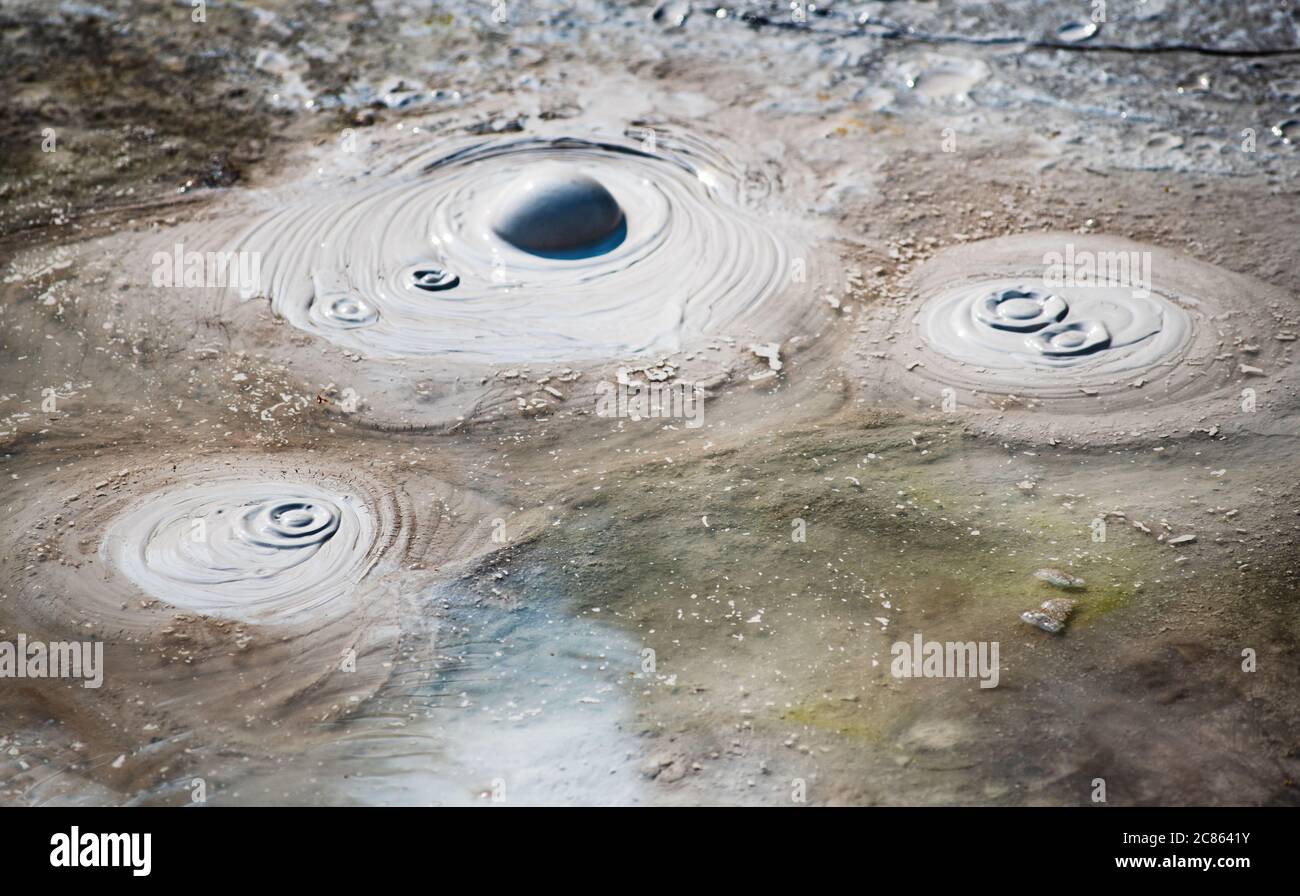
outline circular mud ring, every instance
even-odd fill
[[[972,365],[991,381],[1013,383],[1023,392],[1076,379],[1082,388],[1133,371],[1146,372],[1179,353],[1191,335],[1190,316],[1177,304],[1148,290],[1145,295],[1123,286],[1061,287],[1050,293],[1013,279],[960,286],[938,292],[925,303],[918,316],[919,332],[929,350],[958,363]],[[1037,372],[1047,368],[1061,373]]]
[[[1055,358],[1080,357],[1111,347],[1112,342],[1109,330],[1102,321],[1085,320],[1052,325],[1028,337],[1025,342],[1032,349],[1045,357]]]
[[[378,318],[376,310],[355,295],[344,295],[315,307],[323,323],[340,328],[362,327],[372,325]]]
[[[1286,356],[1287,338],[1275,324],[1279,314],[1294,315],[1294,301],[1268,284],[1166,250],[1107,237],[1061,233],[1001,238],[945,249],[915,271],[905,301],[872,310],[869,341],[893,345],[875,367],[882,387],[873,398],[883,406],[909,400],[936,408],[955,404],[958,413],[991,413],[982,419],[1003,433],[1038,422],[1061,434],[1146,428],[1167,423],[1183,430],[1212,410],[1220,423],[1235,415],[1244,426],[1264,429],[1296,410],[1296,376]],[[1123,256],[1134,276],[1119,282],[1087,274],[1087,263],[1110,269]],[[1131,417],[1098,417],[1098,413],[1141,412]]]
[[[437,357],[483,363],[599,359],[677,349],[690,339],[742,321],[763,321],[756,313],[790,282],[791,259],[801,252],[786,234],[779,239],[741,206],[752,191],[722,155],[693,140],[676,152],[663,144],[652,154],[632,144],[563,138],[482,141],[432,153],[434,160],[385,176],[370,175],[351,188],[283,209],[262,220],[239,240],[240,248],[262,253],[262,282],[276,312],[294,325],[370,358]]]
[[[100,552],[143,591],[179,609],[247,622],[282,622],[328,610],[331,604],[347,597],[370,568],[377,529],[372,511],[359,499],[296,482],[227,480],[182,488],[149,498],[111,523]]]
[[[1025,332],[1035,331],[1061,320],[1068,311],[1065,301],[1055,294],[1028,287],[989,290],[982,298],[970,303],[970,308],[976,322],[997,329]]]

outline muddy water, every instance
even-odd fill
[[[929,4],[578,5],[384,10],[273,4],[214,13],[201,32],[122,9],[13,5],[4,12],[15,111],[3,134],[17,176],[4,201],[3,341],[0,638],[100,639],[107,659],[102,689],[63,680],[1,681],[0,797],[5,803],[618,804],[1083,804],[1103,777],[1112,803],[1296,803],[1297,478],[1296,144],[1300,55],[1294,19],[1270,2],[1209,11],[1152,1],[1094,24],[1067,2],[954,10]],[[914,639],[998,644],[997,679],[896,677],[894,645]],[[703,385],[703,421],[599,416],[601,385]],[[259,252],[264,288],[156,278],[176,248]],[[1135,252],[1149,283],[1049,283],[1049,254]],[[47,62],[107,42],[93,79]],[[1059,635],[1021,621],[1048,600],[1069,600]],[[27,124],[50,120],[61,148],[42,154]],[[221,84],[176,106],[196,76]]]

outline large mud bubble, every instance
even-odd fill
[[[652,152],[631,141],[529,137],[439,144],[398,170],[363,177],[346,187],[274,212],[246,231],[238,247],[262,253],[264,287],[274,311],[290,323],[368,358],[442,357],[482,363],[598,359],[679,349],[694,337],[710,335],[731,324],[755,323],[780,310],[774,296],[790,282],[791,258],[802,256],[798,236],[778,235],[747,206],[748,185],[726,154],[699,140],[658,144]]]

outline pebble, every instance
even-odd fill
[[[1062,570],[1054,568],[1044,568],[1036,571],[1033,576],[1055,587],[1067,589],[1073,589],[1082,588],[1085,584],[1085,580]]]
[[[1068,620],[1076,606],[1076,602],[1068,598],[1055,598],[1043,602],[1037,610],[1026,611],[1020,615],[1021,620],[1052,634],[1058,634],[1063,631]]]
[[[757,357],[767,361],[770,370],[775,371],[780,371],[783,367],[783,363],[780,358],[780,343],[773,342],[759,345],[750,345],[750,351]]]

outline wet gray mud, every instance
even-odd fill
[[[177,3],[0,4],[3,184],[0,188],[0,548],[0,641],[103,645],[102,681],[0,671],[0,801],[9,804],[1092,804],[1101,780],[1112,805],[1300,803],[1298,426],[1300,15],[1293,3],[1110,3],[1100,23],[1089,3],[565,4],[210,4],[201,23]],[[916,677],[894,660],[913,641],[997,646],[995,667]]]

